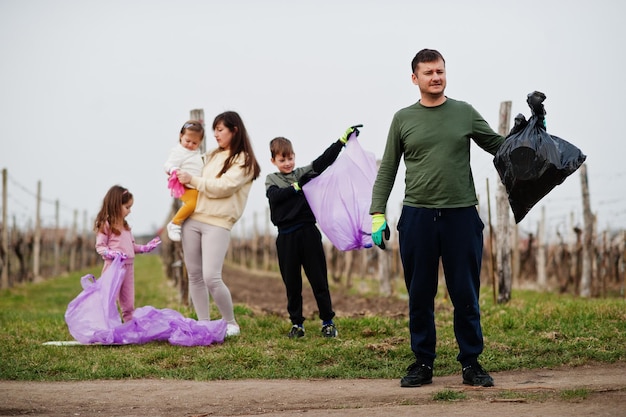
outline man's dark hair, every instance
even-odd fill
[[[441,54],[441,53],[436,50],[432,49],[423,49],[417,53],[413,59],[411,63],[412,71],[414,73],[419,63],[429,62],[433,62],[441,59],[445,64],[445,60]]]

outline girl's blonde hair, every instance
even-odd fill
[[[133,199],[133,195],[125,188],[118,185],[115,185],[109,189],[103,200],[102,207],[96,217],[94,225],[94,232],[103,232],[106,227],[109,226],[112,233],[120,236],[121,232],[116,226],[122,223],[124,230],[130,230],[130,227],[124,217],[122,210],[122,206]]]

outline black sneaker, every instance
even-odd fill
[[[301,338],[305,336],[305,332],[303,327],[297,325],[293,325],[287,336],[290,338]]]
[[[401,387],[419,387],[423,385],[430,384],[432,383],[432,378],[433,372],[432,367],[419,362],[415,362],[407,368],[407,375],[402,378],[400,382]]]
[[[462,369],[463,379],[463,383],[468,385],[477,386],[490,387],[494,386],[494,382],[492,377],[486,372],[478,362],[467,366]]]
[[[321,331],[323,336],[327,338],[332,338],[337,337],[338,333],[336,327],[332,322],[331,324],[327,324],[322,327]]]

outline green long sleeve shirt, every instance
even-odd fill
[[[479,113],[468,103],[448,98],[443,104],[435,107],[425,107],[418,102],[395,113],[391,124],[384,153],[373,189],[370,213],[385,213],[388,198],[392,190],[401,157],[403,157],[406,169],[404,205],[413,207],[436,208],[452,208],[472,206],[478,204],[470,163],[470,138],[486,151],[494,155],[505,139],[493,131]]]

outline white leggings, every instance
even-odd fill
[[[182,225],[182,244],[189,282],[189,292],[198,320],[210,320],[209,295],[212,297],[224,320],[232,324],[236,323],[234,315],[231,293],[222,279],[222,270],[230,239],[230,231],[224,228],[206,224],[192,219],[187,219]]]

